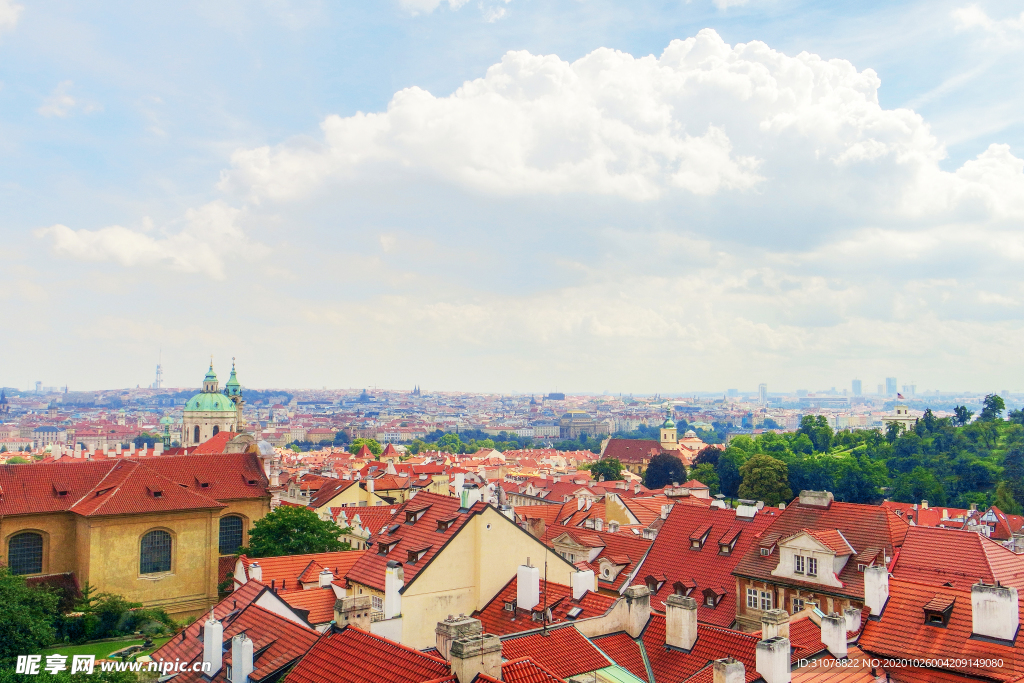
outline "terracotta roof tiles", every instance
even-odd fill
[[[549,630],[546,636],[539,633],[520,637],[511,638],[502,642],[502,656],[508,660],[528,657],[553,673],[560,678],[564,678],[601,669],[611,665],[604,655],[573,626]]]
[[[286,683],[378,683],[383,680],[392,683],[423,683],[427,681],[450,680],[450,667],[442,660],[348,625],[339,631],[329,631],[321,637],[285,679]]]

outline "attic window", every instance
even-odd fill
[[[711,530],[712,525],[708,524],[699,528],[692,533],[689,538],[691,543],[690,548],[696,550],[700,550],[703,546]]]
[[[764,547],[760,548],[760,553],[762,556],[766,556],[770,555],[774,547],[774,546],[770,547]]]
[[[928,625],[944,628],[948,625],[952,610],[955,603],[955,596],[951,596],[942,594],[937,594],[923,607],[924,617],[924,623]]]
[[[416,510],[407,510],[406,515],[405,524],[412,524],[419,520],[425,513],[429,509],[429,505],[428,507],[421,508]]]
[[[516,604],[515,600],[504,601],[504,611],[515,612],[516,608]]]
[[[720,543],[719,546],[720,547],[719,554],[726,555],[730,554],[732,549],[732,545],[728,543]]]
[[[455,518],[448,518],[450,519],[437,520],[437,532],[445,532],[451,527],[455,520]]]
[[[384,556],[388,555],[393,548],[400,542],[396,540],[388,542],[382,541],[378,543],[378,554]]]
[[[407,559],[407,563],[413,564],[420,560],[429,549],[429,547],[408,551]]]

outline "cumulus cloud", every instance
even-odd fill
[[[102,106],[90,101],[84,101],[72,95],[71,90],[74,85],[72,81],[68,80],[58,84],[37,110],[40,115],[49,118],[54,117],[63,118],[68,116],[76,110],[86,114],[102,110]]]
[[[673,41],[660,57],[639,57],[601,48],[574,62],[521,52],[510,52],[482,78],[466,83],[450,96],[436,96],[416,86],[396,93],[384,112],[328,117],[321,124],[323,139],[312,145],[305,141],[236,151],[220,187],[239,190],[258,200],[290,201],[305,197],[323,184],[377,176],[392,179],[398,174],[418,174],[491,195],[544,195],[578,193],[651,201],[680,192],[703,196],[761,192],[769,180],[786,181],[775,189],[796,202],[798,192],[817,200],[828,196],[861,212],[895,211],[914,216],[951,210],[969,203],[997,213],[1020,216],[1024,184],[1017,159],[1006,147],[993,148],[954,173],[941,170],[939,163],[947,154],[920,115],[905,109],[883,109],[878,102],[879,77],[870,69],[859,71],[846,60],[824,60],[807,52],[789,57],[759,42],[729,46],[713,30],[705,29],[694,38]]]
[[[100,262],[112,261],[126,267],[152,266],[163,267],[182,272],[202,273],[215,279],[226,278],[225,259],[235,256],[253,257],[265,254],[265,246],[249,241],[239,225],[241,211],[222,202],[213,202],[197,209],[191,209],[185,214],[184,226],[179,232],[165,235],[152,235],[149,231],[132,229],[117,225],[108,226],[95,231],[83,229],[75,230],[60,224],[36,230],[35,236],[49,240],[54,255],[81,261]]]
[[[24,8],[23,5],[17,3],[12,0],[0,0],[0,33],[5,31],[12,30],[16,27],[17,23]]]

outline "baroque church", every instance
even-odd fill
[[[197,446],[223,431],[230,432],[239,432],[244,430],[245,422],[243,415],[244,402],[240,385],[237,378],[233,358],[230,376],[223,392],[219,390],[219,383],[211,361],[210,367],[203,381],[202,391],[189,399],[185,406],[183,416],[182,447]]]

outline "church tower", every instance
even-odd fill
[[[677,432],[677,428],[671,416],[671,407],[666,409],[666,418],[660,429],[660,442],[663,450],[678,450],[679,448]]]
[[[232,367],[229,379],[225,387],[225,393],[236,406],[237,414],[237,427],[236,431],[241,432],[245,431],[245,422],[243,412],[245,403],[242,394],[242,390],[240,384],[237,379],[235,367],[235,359],[232,357]]]

